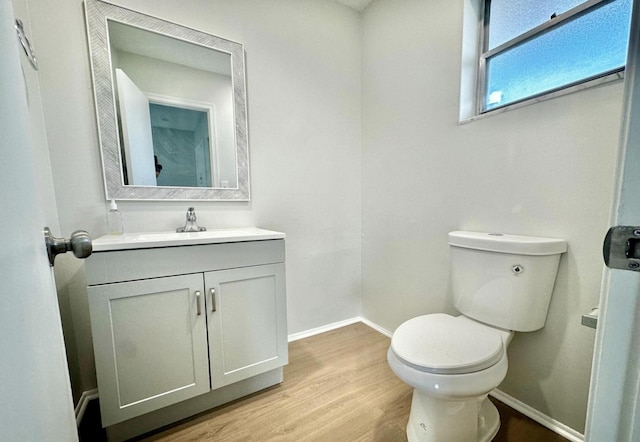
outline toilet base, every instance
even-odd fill
[[[460,400],[442,399],[426,395],[418,390],[414,390],[411,409],[407,429],[408,442],[440,442],[445,441],[468,442],[487,442],[493,439],[499,430],[500,423],[499,414],[496,408],[488,399],[487,395]]]

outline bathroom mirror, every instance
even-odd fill
[[[91,64],[106,193],[106,199],[129,200],[184,200],[249,201],[248,139],[244,52],[241,44],[134,11],[97,0],[86,0],[85,4]]]

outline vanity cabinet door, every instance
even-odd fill
[[[210,390],[207,353],[207,345],[203,277],[202,273],[94,286],[89,287],[89,301],[103,425],[107,426],[190,398]]]
[[[213,389],[227,385],[285,365],[288,361],[288,355],[286,321],[286,300],[284,263],[240,268],[205,273],[205,285],[207,292],[207,308],[211,379]]]

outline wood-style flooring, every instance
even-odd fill
[[[406,441],[405,427],[408,419],[412,390],[392,373],[386,361],[386,352],[391,340],[362,323],[358,323],[289,344],[289,365],[285,368],[283,384],[217,408],[140,438],[145,441],[214,441],[218,442],[259,441],[329,441],[333,442],[372,441],[389,442]],[[560,442],[566,440],[505,405],[494,400],[501,415],[501,429],[494,441],[543,442]]]

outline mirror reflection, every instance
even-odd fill
[[[155,176],[157,185],[196,187],[213,187],[212,180],[212,170],[211,153],[209,126],[210,122],[209,115],[206,111],[189,109],[164,105],[159,103],[149,103],[152,138]],[[215,187],[220,187],[219,179],[217,181]],[[227,183],[224,187],[229,187]]]
[[[106,200],[179,200],[246,201],[250,200],[247,113],[244,48],[242,44],[135,11],[98,0],[85,0],[88,37],[106,195]]]
[[[108,20],[109,37],[120,139],[124,185],[223,188],[237,188],[236,156],[233,111],[233,91],[230,54],[214,50],[114,21]]]

